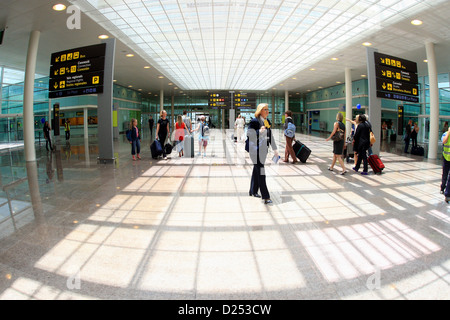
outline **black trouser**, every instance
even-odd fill
[[[442,178],[441,186],[440,187],[441,191],[446,191],[446,193],[450,194],[450,190],[448,189],[447,188],[448,182],[448,176],[450,169],[450,161],[446,161],[444,157],[443,159],[443,163]],[[447,189],[447,191],[445,190]]]
[[[65,131],[65,136],[66,140],[69,140],[70,138],[70,131]]]
[[[362,149],[357,151],[358,157],[357,162],[355,167],[356,171],[358,171],[361,165],[361,162],[363,162],[363,172],[368,172],[368,168],[367,153],[367,149]]]
[[[163,157],[166,157],[165,148],[165,143],[167,135],[167,133],[161,134],[163,133],[159,133],[158,136],[163,152]]]
[[[49,138],[47,139],[46,140],[46,148],[48,152],[49,150],[48,146],[49,147],[50,145],[50,150],[54,149],[53,148],[52,146],[51,139]]]
[[[270,195],[266,184],[266,178],[264,165],[260,164],[254,164],[251,180],[251,182],[249,194],[254,195],[252,194],[257,194],[260,189],[261,191],[261,195],[262,199],[270,199]]]

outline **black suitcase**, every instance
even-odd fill
[[[163,153],[162,150],[160,142],[157,140],[156,140],[151,144],[150,148],[152,156],[153,159],[157,159],[157,157]]]
[[[293,148],[297,158],[303,163],[307,163],[306,162],[309,157],[311,153],[311,151],[308,147],[297,140],[295,140],[295,142],[293,146]]]
[[[170,155],[172,153],[173,147],[171,144],[167,143],[164,148],[165,148],[165,151],[166,155]]]
[[[424,156],[424,148],[420,146],[416,146],[418,147],[412,147],[411,152],[412,155],[423,156]]]

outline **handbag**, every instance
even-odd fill
[[[344,131],[340,129],[339,128],[331,138],[331,140],[335,141],[336,142],[343,140],[344,140]]]
[[[371,131],[370,132],[370,143],[371,145],[375,144],[376,140],[374,133]]]

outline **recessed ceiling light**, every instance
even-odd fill
[[[337,61],[339,59],[335,57],[334,57],[330,59],[333,61]]]
[[[362,75],[360,76],[362,77],[366,77],[368,76],[364,74]]]
[[[418,26],[423,24],[423,21],[416,19],[414,20],[412,20],[411,23],[413,25]]]
[[[423,62],[428,63],[428,60],[426,59],[424,60],[423,61]]]
[[[150,69],[152,67],[148,66],[144,66],[144,69]]]
[[[127,87],[131,88],[134,86],[130,85]]]
[[[110,37],[107,35],[99,35],[98,38],[101,39],[107,39]]]
[[[134,54],[127,54],[126,57],[134,57]]]
[[[66,6],[63,4],[57,4],[52,7],[54,9],[52,10],[58,11],[62,11],[66,9]]]
[[[324,87],[320,86],[317,88],[321,89]]]
[[[368,42],[365,42],[361,45],[366,46],[372,46],[372,43]]]
[[[298,79],[294,77],[293,79],[292,77],[292,80],[296,80]]]
[[[158,76],[159,79],[163,79],[165,77],[161,76]]]
[[[313,68],[308,69],[311,71],[315,71],[317,69]]]
[[[168,83],[169,86],[172,86],[174,84],[172,83]]]
[[[337,81],[336,82],[337,84],[341,84],[343,82]]]

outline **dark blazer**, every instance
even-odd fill
[[[264,131],[261,135],[259,129],[264,125],[258,118],[253,118],[250,122],[248,126],[247,135],[249,139],[249,153],[253,164],[264,165],[269,149],[270,144],[275,151],[276,145],[273,136],[271,127]],[[270,126],[272,124],[267,120]]]
[[[358,125],[354,137],[354,150],[358,150],[358,152],[363,152],[369,149],[370,145],[370,136],[371,128],[369,123],[367,122],[363,122]]]

